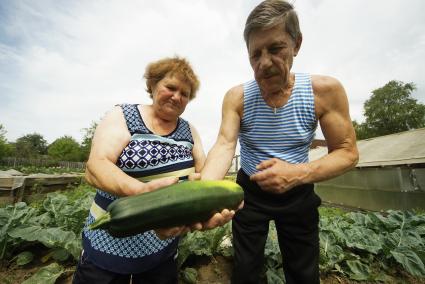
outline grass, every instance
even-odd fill
[[[70,203],[75,201],[76,200],[80,200],[84,197],[88,190],[89,191],[93,191],[94,193],[95,189],[91,186],[86,183],[87,182],[82,182],[80,185],[76,186],[68,186],[65,188],[61,190],[55,192],[59,192],[67,197]],[[34,208],[39,208],[43,206],[43,202],[45,198],[45,195],[43,198],[37,199],[27,204]]]

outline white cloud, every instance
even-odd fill
[[[63,135],[71,135],[79,140],[82,136],[80,130],[99,118],[116,103],[127,102],[150,103],[142,78],[147,63],[165,56],[180,55],[188,58],[201,80],[201,88],[197,99],[190,103],[183,116],[196,126],[208,151],[216,137],[221,117],[221,102],[225,92],[232,86],[250,79],[253,75],[248,63],[242,32],[247,14],[260,1],[204,1],[194,0],[172,1],[129,1],[18,1],[3,7],[9,16],[1,20],[0,39],[0,122],[6,127],[8,140],[14,140],[22,135],[34,132],[40,133],[50,142]],[[425,21],[420,14],[425,7],[423,0],[379,0],[375,1],[347,0],[298,1],[294,2],[299,15],[304,36],[303,45],[293,70],[333,75],[344,84],[349,98],[352,118],[361,121],[363,103],[374,89],[393,79],[414,82],[418,85],[417,97],[421,100],[424,84],[421,76],[425,71],[422,63],[425,53]]]

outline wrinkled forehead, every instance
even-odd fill
[[[253,29],[248,38],[247,45],[248,50],[256,49],[256,48],[264,46],[272,45],[276,43],[282,43],[289,44],[294,42],[289,34],[285,29],[285,27],[281,25],[275,25],[270,27],[264,28]]]
[[[185,91],[189,93],[190,93],[191,89],[191,86],[189,78],[180,72],[176,71],[175,72],[171,71],[162,79],[166,82],[178,85],[181,88]]]

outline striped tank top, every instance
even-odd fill
[[[192,151],[194,142],[188,122],[179,117],[176,129],[171,134],[164,136],[153,134],[144,123],[136,104],[126,104],[121,106],[131,137],[130,141],[120,155],[116,164],[125,173],[144,182],[156,179],[161,177],[174,176],[182,180],[187,180],[189,174],[195,172]],[[161,241],[152,230],[147,232],[124,238],[114,238],[106,230],[90,230],[86,227],[94,222],[95,218],[104,212],[109,204],[119,197],[98,189],[82,234],[84,255],[98,267],[114,272],[124,274],[132,274],[141,273],[150,269],[176,255],[178,243],[178,238],[171,238]]]
[[[241,121],[239,137],[241,158],[241,168],[247,175],[251,175],[257,172],[256,167],[260,162],[274,157],[285,161],[289,163],[303,163],[308,162],[308,153],[310,145],[314,137],[317,124],[317,120],[315,115],[314,98],[311,81],[311,76],[307,74],[296,73],[294,86],[290,97],[286,104],[282,107],[277,109],[275,114],[271,107],[267,105],[261,95],[259,86],[255,80],[250,81],[244,84],[244,103],[243,116]]]

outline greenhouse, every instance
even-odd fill
[[[397,209],[401,210],[410,209],[425,209],[425,128],[413,130],[369,139],[357,141],[360,158],[356,167],[350,171],[340,176],[317,184],[315,189],[324,202],[350,207],[372,210],[378,210]],[[318,147],[310,151],[310,161],[318,159],[327,153],[327,147]]]

